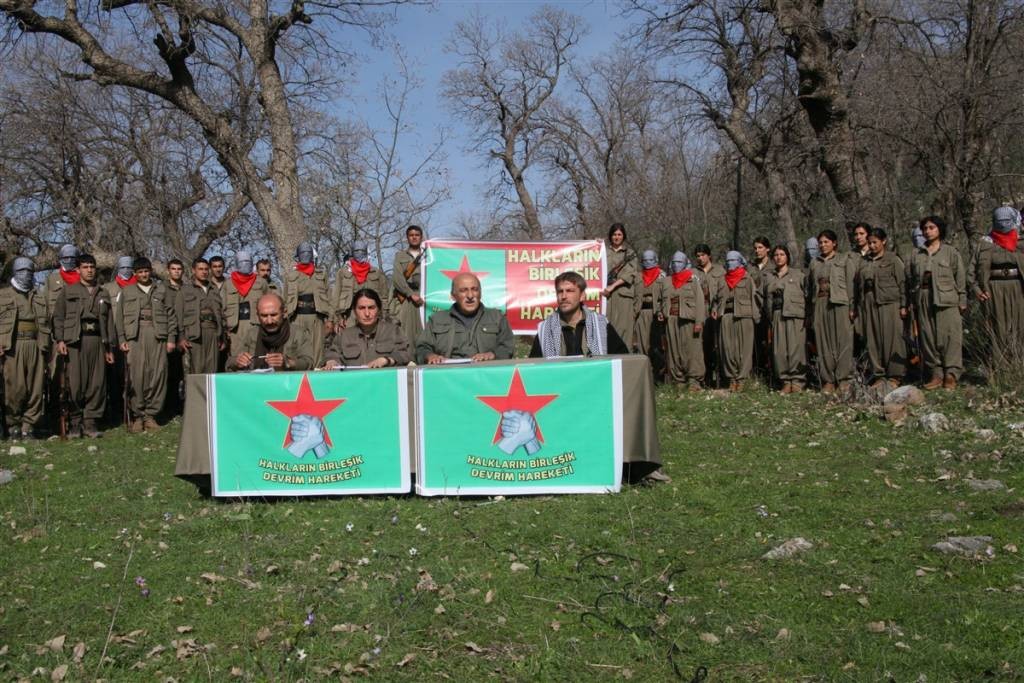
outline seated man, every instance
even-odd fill
[[[381,319],[382,300],[374,289],[359,289],[352,297],[352,319],[340,333],[336,334],[331,345],[325,350],[326,368],[333,369],[342,366],[364,366],[375,368],[408,364],[411,359],[408,338],[398,323]]]
[[[449,310],[439,311],[432,316],[418,338],[416,349],[417,363],[438,364],[452,358],[469,358],[475,361],[482,361],[511,358],[514,350],[514,337],[505,317],[500,311],[485,308],[481,302],[481,287],[479,279],[471,273],[461,273],[452,280],[451,296],[455,303]]]
[[[307,370],[313,367],[312,350],[313,344],[306,329],[298,326],[293,327],[283,313],[284,301],[277,293],[270,292],[260,297],[257,303],[257,313],[259,325],[248,328],[240,339],[238,349],[232,348],[233,355],[229,357],[226,366],[228,371],[265,369],[284,370]]]
[[[629,352],[624,342],[605,316],[595,312],[583,305],[587,281],[577,272],[569,271],[557,276],[554,281],[557,299],[557,310],[540,323],[529,357],[594,356],[610,354],[625,354]]]

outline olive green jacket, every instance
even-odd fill
[[[393,365],[407,365],[412,359],[408,338],[399,324],[386,320],[379,320],[374,330],[366,334],[357,324],[351,324],[339,334],[335,335],[332,343],[324,352],[325,361],[332,360],[346,366],[356,366],[365,365],[381,357],[389,358]]]
[[[714,308],[720,318],[726,314],[727,304],[731,298],[733,305],[732,315],[736,318],[751,318],[756,322],[760,320],[761,310],[761,292],[756,285],[753,278],[749,272],[739,281],[734,289],[730,290],[723,279],[717,295],[713,303]]]
[[[289,337],[284,346],[283,353],[290,362],[288,370],[311,370],[313,365],[312,352],[312,341],[307,330],[297,324],[290,327]],[[262,329],[257,323],[248,328],[242,336],[237,348],[233,345],[225,366],[227,371],[247,370],[249,368],[237,368],[236,358],[244,352],[255,355],[258,334]]]
[[[869,257],[861,262],[857,277],[858,281],[858,292],[864,293],[866,285],[873,288],[875,303],[880,305],[891,304],[899,304],[901,308],[907,306],[907,294],[905,286],[905,264],[895,252],[886,251],[880,258],[874,259]]]
[[[963,261],[958,250],[943,242],[934,254],[929,254],[926,247],[919,248],[907,264],[906,283],[909,299],[914,301],[921,292],[924,273],[931,272],[931,300],[936,307],[945,308],[956,306],[966,306],[966,274]]]
[[[54,342],[76,343],[81,339],[82,318],[94,318],[98,321],[99,335],[104,346],[116,344],[116,334],[113,323],[111,302],[105,289],[97,285],[93,293],[89,292],[85,285],[78,283],[63,288],[57,298],[52,321],[52,331]]]
[[[779,276],[774,269],[763,274],[762,279],[762,293],[764,316],[766,320],[771,320],[776,298],[781,297],[781,313],[784,318],[804,319],[806,315],[806,301],[804,296],[806,285],[806,277],[803,271],[790,267],[784,276]]]
[[[15,343],[14,337],[18,321],[23,321],[19,315],[19,306],[16,297],[22,294],[12,287],[8,286],[0,289],[0,349],[11,349]],[[48,350],[50,339],[50,328],[47,316],[46,301],[44,294],[33,288],[25,294],[34,314],[32,318],[37,327],[37,342],[44,350]]]
[[[317,267],[312,276],[308,276],[294,269],[285,272],[283,285],[284,289],[285,311],[286,316],[290,317],[295,313],[298,302],[298,296],[303,293],[312,293],[317,314],[327,317],[331,316],[328,281],[325,271]]]
[[[820,256],[811,263],[810,275],[807,281],[808,297],[812,304],[818,293],[820,280],[827,280],[829,286],[828,297],[830,303],[838,305],[855,305],[857,301],[856,278],[862,258],[859,254],[837,252],[835,256],[827,260]]]
[[[499,310],[486,308],[482,306],[468,328],[454,316],[451,309],[439,311],[433,314],[417,340],[416,351],[417,362],[424,363],[429,355],[436,354],[449,358],[469,358],[478,353],[493,352],[498,360],[511,359],[514,349],[514,336],[504,315]]]
[[[361,289],[370,289],[375,291],[381,299],[381,314],[388,312],[388,283],[387,278],[383,272],[373,267],[362,284],[357,283],[354,275],[346,264],[337,273],[331,296],[331,309],[335,321],[345,318],[349,314],[354,303],[353,298],[355,292]]]
[[[249,321],[258,325],[257,306],[260,297],[271,291],[271,284],[266,280],[257,276],[247,295],[243,298],[234,282],[229,275],[220,293],[224,302],[225,320],[228,331],[235,331],[239,325],[241,303],[249,303],[250,313]]]
[[[663,281],[663,293],[660,311],[663,316],[669,317],[674,304],[677,310],[677,317],[684,320],[689,320],[703,324],[706,317],[707,305],[705,301],[703,289],[695,271],[694,275],[688,282],[677,289],[673,286],[671,276],[666,277]]]
[[[224,317],[222,296],[214,286],[210,285],[205,292],[198,286],[192,283],[185,283],[177,293],[175,299],[175,319],[178,336],[178,340],[198,341],[202,337],[200,316],[203,309],[207,309],[213,312],[217,328],[217,337],[221,340],[224,336],[226,327]]]
[[[154,282],[148,295],[135,283],[120,290],[114,309],[114,321],[118,342],[122,344],[138,339],[143,312],[148,310],[154,329],[155,337],[160,341],[175,340],[174,336],[177,326],[175,320],[174,295],[161,284]]]

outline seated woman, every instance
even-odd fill
[[[375,368],[408,364],[411,359],[408,338],[397,323],[381,319],[382,300],[375,290],[363,288],[354,293],[352,306],[354,325],[350,324],[335,337],[330,347],[325,350],[325,369],[332,369],[343,366],[364,366]]]

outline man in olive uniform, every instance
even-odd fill
[[[152,280],[152,265],[148,258],[140,257],[134,263],[135,282],[120,291],[114,305],[114,318],[120,350],[125,356],[129,371],[129,407],[132,419],[128,427],[130,432],[155,431],[159,429],[156,419],[165,402],[167,375],[167,354],[175,350],[175,341],[171,334],[176,327],[172,299],[166,288]]]
[[[331,297],[334,322],[337,328],[343,328],[348,324],[354,303],[353,296],[358,289],[369,289],[375,291],[382,300],[381,314],[388,310],[388,287],[386,275],[369,262],[368,243],[357,239],[353,244],[351,257],[337,273]]]
[[[96,259],[87,253],[79,257],[80,282],[63,288],[56,301],[53,318],[53,336],[57,351],[67,364],[67,372],[72,403],[68,435],[74,437],[84,434],[92,438],[100,437],[99,422],[103,416],[107,397],[106,366],[113,363],[112,343],[116,339],[111,312],[111,303],[105,291],[96,282]]]
[[[308,333],[304,328],[292,325],[283,313],[284,305],[283,299],[276,292],[268,292],[258,299],[256,307],[258,323],[249,327],[241,337],[227,363],[228,371],[259,369],[288,370],[312,370],[311,346]]]
[[[394,259],[392,275],[393,290],[391,302],[393,319],[400,323],[410,342],[410,347],[414,346],[422,327],[420,319],[420,310],[424,302],[420,295],[420,265],[423,255],[422,242],[423,230],[418,225],[410,225],[406,230],[407,248],[396,253]]]
[[[200,256],[192,262],[193,282],[184,285],[178,292],[175,299],[175,316],[178,332],[178,346],[187,360],[187,369],[190,374],[213,374],[217,372],[219,352],[225,349],[225,323],[221,296],[211,284],[209,262]]]
[[[970,279],[974,296],[982,303],[991,337],[993,354],[996,367],[1003,366],[1008,358],[1020,349],[1024,335],[1024,240],[1020,240],[1021,215],[1011,206],[1000,206],[993,211],[991,232],[979,241],[975,260],[974,275]]]
[[[168,415],[173,416],[180,415],[182,411],[182,393],[185,370],[183,366],[183,354],[176,345],[174,350],[168,354],[167,389],[167,396],[165,402],[165,408]],[[167,272],[166,291],[168,304],[173,310],[177,294],[183,285],[184,264],[180,259],[174,258],[167,262]],[[168,339],[175,342],[178,338],[178,322],[175,318],[173,326],[168,328]]]
[[[673,254],[670,264],[671,275],[665,284],[660,310],[666,321],[667,347],[667,379],[678,384],[688,384],[691,392],[698,392],[705,375],[705,368],[701,336],[707,308],[702,287],[694,274],[691,262],[684,252],[678,251]]]
[[[225,260],[221,255],[216,255],[209,258],[210,272],[210,284],[217,292],[222,293],[226,280],[225,274],[226,266]]]
[[[461,273],[453,279],[451,293],[454,303],[450,309],[436,312],[431,317],[418,339],[416,347],[417,363],[439,364],[453,358],[468,358],[474,361],[501,360],[511,358],[514,350],[514,336],[503,313],[495,309],[486,309],[481,302],[481,288],[479,278],[471,273]]]
[[[693,272],[700,283],[707,307],[703,328],[702,338],[705,366],[705,384],[710,388],[717,388],[720,369],[718,354],[719,321],[711,317],[711,302],[717,297],[719,289],[724,287],[725,270],[721,265],[713,263],[710,248],[707,244],[698,244],[695,249],[695,253],[698,268]]]
[[[19,257],[13,261],[13,276],[8,287],[0,288],[0,365],[5,397],[4,414],[10,438],[34,438],[36,427],[43,415],[43,392],[46,370],[46,357],[50,340],[45,297],[36,291],[34,284],[34,269],[31,259]]]
[[[237,355],[236,347],[249,328],[257,324],[256,311],[257,303],[262,295],[270,291],[270,284],[266,279],[260,278],[255,271],[252,255],[247,251],[238,251],[235,256],[236,268],[226,280],[222,290],[225,307],[225,317],[230,341],[229,354]]]
[[[125,410],[125,393],[128,389],[126,378],[125,356],[119,345],[115,344],[113,351],[114,363],[108,367],[107,385],[108,389],[107,413],[110,424],[120,423],[124,418]],[[123,254],[117,260],[114,272],[114,277],[102,286],[112,306],[112,317],[116,324],[118,297],[122,290],[137,283],[133,268],[134,258]]]
[[[303,242],[297,247],[295,269],[285,274],[284,289],[285,314],[289,319],[293,328],[301,327],[308,333],[312,346],[313,367],[319,367],[322,363],[325,336],[330,334],[332,311],[330,304],[327,276],[324,270],[316,267],[314,246],[308,242]]]
[[[48,318],[52,318],[57,298],[65,286],[79,282],[78,259],[80,252],[76,246],[69,244],[65,244],[60,249],[58,258],[59,268],[53,271],[47,276],[44,286],[45,301]]]

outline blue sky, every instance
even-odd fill
[[[431,233],[435,237],[447,235],[455,228],[458,215],[484,209],[483,189],[494,168],[485,168],[484,156],[466,149],[469,135],[465,127],[450,116],[440,95],[442,74],[456,65],[455,57],[445,53],[444,48],[457,22],[478,11],[487,18],[505,20],[510,28],[519,28],[530,15],[545,4],[556,6],[584,18],[589,30],[575,52],[582,58],[593,57],[610,48],[627,25],[616,2],[595,0],[563,0],[559,2],[484,2],[440,0],[435,7],[405,6],[398,9],[396,22],[388,32],[401,45],[423,83],[412,99],[417,113],[414,136],[407,140],[402,151],[407,163],[417,159],[417,146],[425,146],[435,139],[437,129],[448,128],[451,134],[446,149],[452,189],[452,199],[436,210],[430,223]],[[343,114],[372,122],[381,116],[377,93],[382,77],[395,75],[396,69],[392,55],[371,46],[365,36],[352,35],[352,39],[365,61],[358,66],[351,99],[340,106]]]

